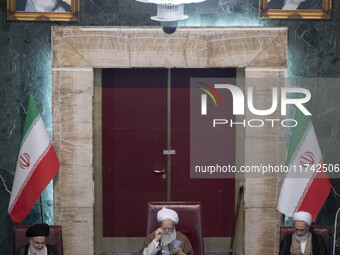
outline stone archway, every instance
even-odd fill
[[[61,164],[59,173],[55,180],[54,191],[54,210],[55,224],[63,225],[63,238],[65,254],[93,254],[94,246],[94,189],[93,174],[94,170],[93,155],[93,120],[94,68],[127,68],[138,67],[191,68],[236,67],[245,69],[245,77],[282,77],[286,74],[287,28],[253,27],[243,27],[227,28],[223,27],[207,28],[197,28],[187,27],[179,28],[174,35],[168,35],[162,32],[161,28],[146,27],[52,27],[52,81],[53,113],[53,142]],[[278,227],[280,223],[280,215],[275,208],[279,190],[280,181],[276,179],[246,179],[244,200],[245,222],[244,254],[275,254],[278,249]],[[278,130],[266,130],[260,133],[254,133],[245,127],[242,162],[249,164],[259,161],[270,164],[284,164],[285,150],[285,133]],[[255,157],[251,151],[255,149],[259,154]],[[260,98],[258,104],[266,104]]]

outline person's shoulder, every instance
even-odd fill
[[[313,236],[316,238],[323,238],[318,234],[317,234],[314,232],[310,231],[310,232],[312,235]]]
[[[293,234],[290,234],[286,236],[282,239],[281,244],[281,246],[285,244],[288,244],[290,247],[291,241],[292,243],[292,238]]]
[[[186,235],[179,231],[176,231],[176,238],[179,239],[179,238],[188,239]]]
[[[182,232],[178,231],[176,231],[176,235],[179,236],[185,236]]]
[[[54,254],[58,255],[56,254],[60,254],[59,253],[55,246],[47,244],[46,245],[48,252],[49,250],[49,255],[50,253],[54,255]]]
[[[320,235],[313,232],[309,232],[312,234],[312,240],[316,240],[320,242],[321,240],[323,244],[324,242],[324,238]]]
[[[23,247],[19,249],[18,249],[15,254],[16,255],[24,255],[25,248]]]
[[[20,248],[19,248],[15,254],[18,255],[24,255],[25,253],[26,247],[28,250],[28,244],[24,246]]]
[[[317,248],[316,249],[318,250],[312,253],[318,254],[327,255],[329,251],[329,244],[326,243],[326,241],[323,236],[319,235],[315,233],[311,232],[312,236],[312,245],[314,245],[315,244]]]
[[[280,244],[279,255],[282,255],[289,254],[289,251],[291,246],[292,238],[293,234],[288,234],[290,235],[285,236],[281,242]]]
[[[293,235],[294,234],[288,234],[288,235],[284,237],[282,241],[287,240],[285,241],[290,240],[291,240]]]
[[[308,0],[301,2],[298,7],[297,9],[322,9],[322,0]]]
[[[146,238],[149,239],[153,240],[155,238],[155,234],[156,233],[152,232],[148,234]]]

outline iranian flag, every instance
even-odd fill
[[[296,113],[295,118],[298,124],[293,130],[289,145],[286,164],[291,169],[285,176],[282,186],[278,202],[277,209],[282,213],[291,217],[295,211],[306,211],[312,214],[312,220],[315,221],[317,216],[329,194],[331,186],[327,171],[327,167],[323,167],[324,162],[313,125],[309,117],[304,115],[301,111],[297,110]]]
[[[40,116],[32,94],[29,100],[23,133],[23,138],[17,162],[16,170],[8,209],[8,213],[14,222],[19,222],[23,221],[39,197],[42,192],[54,177],[59,169],[59,162],[50,140],[43,122]]]

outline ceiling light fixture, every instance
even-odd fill
[[[151,19],[157,21],[161,22],[161,26],[164,32],[168,34],[171,34],[175,32],[178,24],[178,21],[184,20],[188,18],[188,16],[184,15],[184,4],[194,3],[198,3],[206,0],[136,0],[139,2],[150,3],[157,4],[157,16],[152,16]]]

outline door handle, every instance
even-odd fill
[[[156,169],[152,171],[156,174],[161,174],[162,175],[162,179],[166,179],[166,170],[165,169],[159,170]]]
[[[164,174],[165,172],[165,170],[163,169],[161,170],[153,170],[154,173],[159,174]]]

